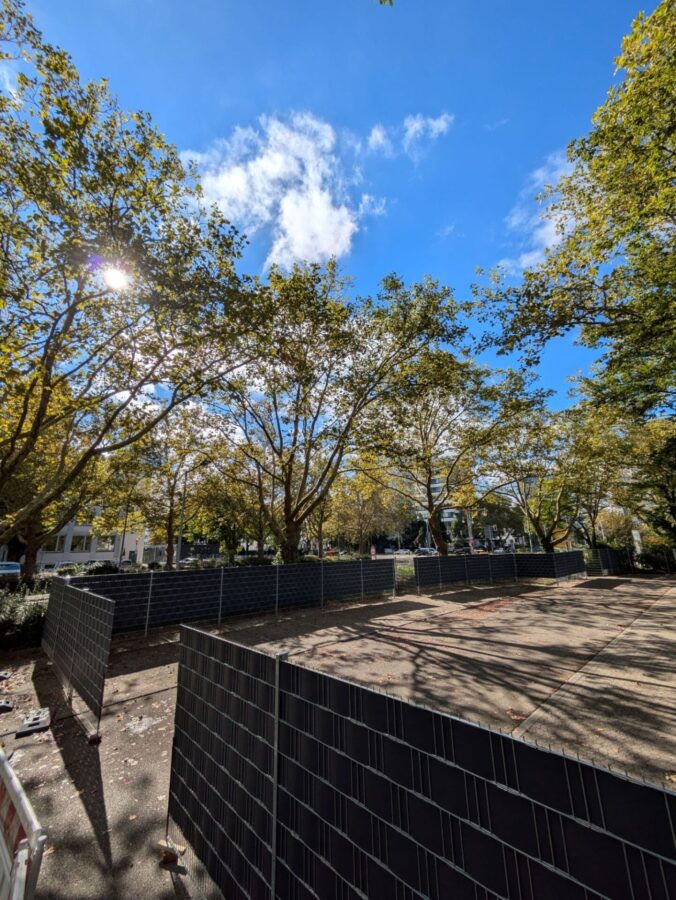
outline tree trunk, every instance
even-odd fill
[[[319,523],[317,532],[317,536],[318,556],[323,559],[323,516]]]
[[[26,540],[25,547],[25,552],[22,576],[24,581],[32,587],[37,566],[37,554],[42,542],[34,538],[30,537]]]
[[[299,557],[298,548],[300,537],[300,526],[295,522],[286,522],[283,539],[281,543],[281,552],[283,561],[285,564],[297,562]]]
[[[260,561],[264,560],[265,554],[264,555],[265,535],[265,523],[262,509],[259,508],[256,537],[257,545],[257,556]]]
[[[24,544],[18,536],[12,536],[7,542],[7,561],[19,562],[24,552]]]
[[[167,552],[166,569],[171,571],[174,567],[174,546],[175,516],[173,499],[169,507],[169,511],[166,524]]]
[[[440,517],[439,511],[435,511],[429,514],[429,525],[431,534],[436,548],[440,555],[447,556],[448,551],[444,532]]]
[[[543,535],[540,540],[544,553],[550,553],[554,552],[554,544],[550,536],[544,537]]]

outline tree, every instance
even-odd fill
[[[629,450],[625,437],[626,425],[614,409],[604,406],[599,409],[588,402],[583,402],[567,411],[577,469],[575,478],[578,509],[576,525],[588,547],[596,548],[603,539],[599,531],[599,522],[601,514],[612,502]]]
[[[173,409],[231,372],[252,353],[248,338],[260,294],[246,291],[234,268],[242,240],[216,210],[203,207],[199,185],[145,113],[122,112],[104,82],[82,84],[67,53],[44,42],[18,0],[4,0],[0,17],[1,59],[15,58],[19,67],[15,89],[0,91],[0,328],[4,337],[0,367],[0,496],[5,508],[0,524],[0,543],[20,533],[27,523],[46,514],[98,460],[143,438]],[[48,451],[54,456],[49,475],[30,496],[10,503],[12,481],[26,477],[35,454]]]
[[[493,476],[498,485],[493,490],[513,503],[521,512],[545,552],[552,552],[556,546],[567,540],[577,521],[580,502],[578,484],[579,462],[575,440],[574,423],[566,413],[551,413],[542,408],[533,407],[511,431],[498,436],[492,446]]]
[[[475,505],[484,467],[491,455],[493,442],[507,429],[526,401],[524,378],[515,373],[509,373],[499,381],[486,369],[466,360],[457,358],[445,351],[428,350],[402,374],[396,388],[373,413],[363,430],[363,442],[386,461],[384,466],[366,466],[362,470],[378,484],[391,487],[405,497],[411,506],[424,511],[436,547],[442,556],[447,554],[447,542],[441,518],[442,511],[451,508],[467,508]]]
[[[296,267],[288,276],[276,269],[270,271],[268,289],[272,299],[269,320],[258,332],[264,364],[247,365],[237,378],[229,379],[221,396],[222,407],[232,425],[231,441],[249,462],[241,478],[256,487],[265,518],[280,547],[285,562],[295,562],[302,528],[310,515],[324,501],[351,448],[356,427],[368,408],[383,402],[393,386],[395,375],[405,369],[425,347],[442,340],[454,340],[463,332],[455,320],[458,311],[448,290],[429,279],[407,287],[395,275],[386,278],[376,299],[349,300],[346,281],[338,277],[334,263],[323,269],[317,266]]]
[[[627,441],[629,448],[621,480],[615,491],[615,499],[619,506],[624,507],[655,532],[668,540],[672,546],[676,546],[676,424],[673,419],[659,418],[632,427],[629,431]]]
[[[253,486],[242,482],[238,476],[241,471],[236,464],[220,461],[205,470],[197,485],[195,497],[196,511],[191,523],[191,532],[206,538],[219,541],[221,551],[226,550],[229,565],[234,564],[235,555],[240,542],[247,539],[257,540],[258,559],[263,559],[266,531],[257,493]]]
[[[548,340],[578,327],[581,343],[604,350],[594,377],[585,384],[592,397],[638,415],[673,404],[676,331],[673,314],[676,277],[676,180],[674,131],[676,86],[676,18],[673,0],[663,0],[650,17],[639,14],[623,43],[617,66],[625,75],[596,113],[591,133],[568,146],[570,170],[542,199],[549,204],[544,214],[554,223],[559,239],[541,264],[525,271],[521,283],[511,284],[497,273],[489,286],[476,289],[485,318],[498,324],[491,338],[505,352],[521,347],[529,363],[535,364]]]
[[[367,554],[371,539],[379,535],[386,535],[403,529],[411,517],[410,503],[400,493],[388,486],[378,483],[364,473],[363,469],[374,470],[380,463],[376,460],[364,461],[355,461],[356,471],[344,474],[338,479],[331,492],[331,512],[326,525],[326,533],[333,541],[340,540],[356,546],[361,554]]]

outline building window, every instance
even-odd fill
[[[110,535],[97,538],[96,548],[96,552],[110,552],[114,551],[115,547],[115,535]]]
[[[85,553],[91,551],[91,534],[84,534],[82,535],[73,535],[71,542],[71,553]]]
[[[48,552],[63,552],[65,548],[65,535],[55,535],[47,540],[43,546],[43,551]]]

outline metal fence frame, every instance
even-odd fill
[[[91,739],[99,735],[106,675],[112,635],[115,601],[93,593],[88,589],[70,584],[67,579],[54,577],[42,637],[42,647],[49,658],[65,691],[69,707],[82,722]]]
[[[173,843],[189,842],[185,862],[207,897],[355,897],[359,896],[525,898],[557,897],[667,900],[676,894],[676,859],[673,827],[676,816],[676,793],[656,786],[643,784],[590,763],[345,680],[243,647],[186,625],[181,630],[181,656],[166,838]]]

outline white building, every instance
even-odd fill
[[[65,563],[84,563],[96,561],[111,561],[116,563],[121,560],[128,560],[133,563],[143,561],[144,536],[130,532],[125,533],[122,547],[122,534],[113,534],[104,537],[92,535],[92,525],[71,522],[44,545],[38,553],[37,562],[38,569],[46,568],[50,569]]]

